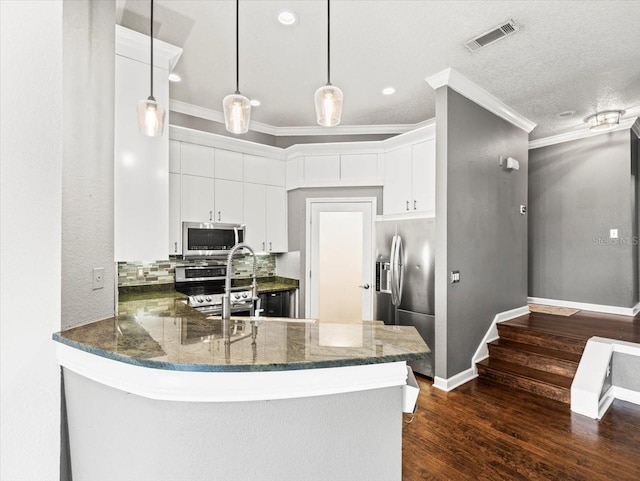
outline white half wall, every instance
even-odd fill
[[[63,2],[59,0],[0,2],[0,128],[1,132],[0,197],[0,395],[1,403],[0,426],[1,449],[0,480],[57,480],[60,476],[60,372],[50,334],[60,329],[61,305],[61,265],[62,99]]]

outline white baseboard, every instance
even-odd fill
[[[617,399],[635,404],[640,405],[640,392],[624,388],[617,386],[613,386],[612,391],[613,397]]]
[[[487,344],[492,341],[498,339],[497,323],[502,322],[530,313],[527,305],[507,311],[496,314],[487,332],[480,343],[472,359],[472,364],[470,368],[449,378],[434,377],[434,382],[433,386],[441,390],[450,391],[467,382],[477,377],[477,372],[476,363],[488,357],[489,354]]]
[[[629,316],[636,316],[640,311],[640,303],[630,308],[624,307],[604,305],[586,303],[545,298],[529,297],[528,300],[529,303],[546,305],[558,307],[564,307],[595,312]]]
[[[444,391],[450,391],[471,380],[478,376],[472,367],[447,379],[439,377],[434,377],[434,387]]]

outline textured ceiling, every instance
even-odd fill
[[[434,92],[423,79],[451,66],[538,125],[531,135],[532,140],[580,128],[585,117],[603,109],[623,109],[640,116],[640,0],[616,1],[434,1],[332,0],[332,50],[331,81],[343,90],[345,98],[341,125],[414,124],[435,116]],[[315,125],[313,93],[326,82],[326,2],[319,0],[240,0],[240,91],[248,97],[259,99],[263,105],[253,109],[252,119],[279,127]],[[235,2],[231,0],[160,0],[156,2],[156,37],[185,49],[175,71],[182,75],[182,82],[171,85],[171,98],[220,111],[223,97],[235,90]],[[118,0],[118,23],[148,34],[149,0]],[[522,31],[473,53],[461,45],[467,40],[512,18]],[[292,28],[278,24],[276,15],[283,7],[296,11],[300,21]],[[394,96],[382,96],[381,89],[390,85],[398,90]],[[574,115],[560,119],[558,112],[576,110]]]

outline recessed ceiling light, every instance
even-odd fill
[[[168,75],[168,80],[172,82],[180,82],[181,80],[181,76],[176,73],[172,73]]]
[[[251,99],[250,101],[250,105],[256,107],[261,105],[261,102],[259,100],[255,99]]]
[[[296,13],[290,10],[281,10],[278,14],[277,18],[280,23],[284,25],[289,26],[293,25],[298,22],[298,17]]]
[[[569,117],[575,114],[576,112],[576,110],[565,110],[567,111],[560,112],[556,115],[559,117]]]
[[[382,92],[385,95],[391,95],[395,93],[396,91],[396,89],[392,87],[387,87],[383,89]]]

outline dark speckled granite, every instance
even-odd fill
[[[225,327],[221,319],[202,314],[185,305],[179,294],[167,293],[163,296],[155,293],[145,298],[121,296],[117,316],[53,334],[54,340],[97,355],[144,367],[184,371],[253,371],[290,370],[335,367],[381,363],[424,358],[430,350],[413,327],[399,326],[388,326],[376,321],[361,321],[346,323],[337,323],[308,320],[261,318],[257,321],[235,316]]]

